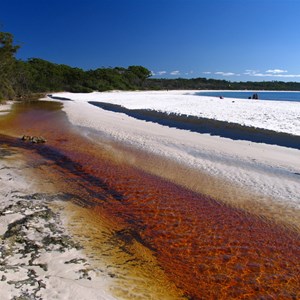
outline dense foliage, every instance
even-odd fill
[[[19,47],[14,45],[12,34],[5,32],[0,32],[0,99],[18,99],[23,98],[33,93],[41,93],[59,91],[84,92],[112,90],[113,89],[123,90],[146,89],[153,90],[170,89],[216,89],[239,90],[300,90],[300,83],[294,82],[281,82],[277,81],[267,82],[232,82],[224,80],[218,80],[202,78],[188,79],[153,79],[149,78],[151,74],[149,70],[141,66],[130,66],[127,68],[118,67],[112,68],[101,68],[85,71],[79,68],[74,68],[66,65],[53,63],[42,59],[34,58],[29,59],[26,61],[18,60],[14,57]]]
[[[143,88],[146,89],[151,89],[155,90],[166,89],[175,90],[173,89],[186,90],[226,90],[279,90],[300,91],[300,82],[292,82],[270,81],[254,82],[250,81],[246,82],[232,82],[224,80],[209,79],[203,78],[199,78],[187,79],[179,78],[177,79],[149,79],[144,83]]]
[[[10,33],[0,32],[0,99],[15,99],[22,98],[32,93],[60,91],[83,92],[100,91],[116,89],[125,90],[141,89],[145,81],[151,74],[149,70],[141,66],[130,66],[127,68],[101,68],[94,70],[85,71],[79,68],[74,68],[66,65],[53,63],[42,59],[32,58],[25,61],[15,59],[15,54],[20,46],[13,45],[13,37]]]
[[[9,33],[4,32],[0,32],[0,99],[4,97],[12,97],[14,94],[14,82],[15,80],[14,75],[16,67],[16,61],[14,58],[14,56],[19,47],[13,45],[13,36]]]

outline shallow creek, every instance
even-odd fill
[[[126,160],[126,151],[121,147],[97,137],[92,139],[69,123],[59,103],[40,101],[15,105],[13,112],[6,116],[0,118],[0,144],[15,148],[26,154],[29,166],[36,169],[36,173],[42,185],[51,182],[58,191],[68,195],[69,204],[67,209],[70,216],[70,226],[75,238],[83,244],[88,255],[100,264],[105,263],[115,281],[112,293],[121,299],[175,299],[179,298],[196,299],[300,299],[300,237],[299,232],[240,209],[232,207],[201,193],[197,193],[147,172],[133,163],[139,161],[139,154],[132,151],[129,164]],[[23,134],[43,136],[48,140],[46,144],[32,144],[19,140]]]

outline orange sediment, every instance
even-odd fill
[[[57,103],[38,104],[21,105],[0,124],[0,142],[16,147],[29,153],[28,159],[30,164],[35,167],[41,176],[54,183],[59,191],[69,194],[74,204],[80,204],[80,207],[72,206],[74,221],[73,228],[77,237],[83,241],[95,258],[103,255],[110,256],[110,262],[118,266],[113,272],[121,272],[117,282],[126,284],[126,276],[131,277],[133,286],[141,272],[148,281],[142,284],[164,285],[170,291],[171,299],[185,295],[193,299],[300,299],[300,237],[298,232],[215,200],[211,197],[202,195],[150,174],[121,160],[106,147],[85,138],[69,125]],[[10,137],[19,137],[24,134],[43,135],[48,141],[46,145],[33,145]],[[137,288],[127,295],[128,300],[134,293],[146,298],[141,290]],[[126,287],[117,293],[121,297],[126,298]],[[85,226],[80,226],[80,222],[86,222]],[[161,289],[160,298],[165,294]]]

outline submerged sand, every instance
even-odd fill
[[[64,144],[65,138],[76,139],[76,134],[68,132],[69,127],[59,127],[61,132],[56,135],[50,114],[55,120],[54,124],[58,126],[64,124],[63,114],[49,111],[45,108],[43,117],[41,111],[26,112],[27,105],[23,104],[26,111],[19,115],[2,123],[5,133],[9,132],[13,137],[0,134],[1,146],[0,180],[7,183],[0,188],[1,202],[0,220],[3,225],[0,231],[1,247],[1,289],[0,294],[5,299],[13,299],[13,297],[27,297],[37,299],[148,299],[183,299],[183,293],[170,281],[162,270],[151,250],[144,246],[138,238],[133,237],[131,231],[126,229],[125,223],[105,216],[105,212],[93,211],[93,201],[104,201],[100,198],[110,197],[110,192],[102,191],[101,180],[83,171],[77,162],[62,154],[53,146]],[[20,136],[14,136],[16,132],[26,133],[28,129],[33,134],[42,128],[55,133],[46,135],[51,140],[45,145],[35,145],[21,141]],[[79,142],[86,141],[79,137]],[[73,147],[76,142],[67,146]]]

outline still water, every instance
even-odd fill
[[[214,91],[212,92],[201,92],[197,93],[198,95],[205,96],[223,97],[234,98],[247,99],[253,95],[253,94],[257,94],[260,100],[285,101],[287,101],[300,102],[300,92],[284,92],[272,91],[268,92],[262,91],[257,92],[255,91],[227,91],[223,92],[219,91]]]

